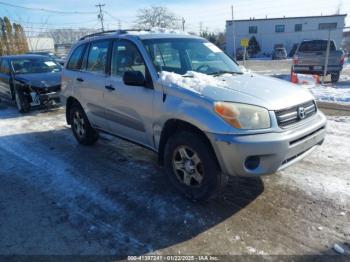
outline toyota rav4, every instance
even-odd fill
[[[66,118],[78,142],[84,145],[92,145],[97,141],[99,133],[104,132],[117,136],[152,150],[158,154],[160,163],[173,186],[184,195],[192,199],[201,200],[208,198],[224,184],[228,176],[258,176],[274,173],[300,160],[323,142],[325,135],[326,118],[318,109],[313,97],[308,91],[296,85],[277,79],[255,74],[243,69],[216,46],[202,38],[185,34],[153,32],[134,32],[122,30],[95,34],[83,37],[72,49],[62,75],[62,93],[66,106]]]

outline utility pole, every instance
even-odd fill
[[[330,39],[331,33],[331,29],[329,26],[328,39],[326,50],[326,55],[324,69],[322,80],[322,86],[324,83],[325,79],[328,69],[328,64],[330,49]]]
[[[232,24],[233,40],[234,57],[235,61],[236,59],[236,41],[235,32],[234,17],[234,8],[232,4],[231,9],[231,14]]]
[[[182,31],[185,31],[185,22],[186,22],[183,16],[182,19]]]
[[[203,22],[200,22],[199,27],[200,25],[200,33],[199,31],[201,37],[203,30]]]
[[[104,17],[102,9],[103,6],[104,8],[105,4],[99,4],[95,6],[99,8],[98,20],[99,19],[101,23],[101,30],[104,31]]]

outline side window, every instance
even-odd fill
[[[129,41],[121,40],[114,43],[112,54],[111,71],[111,76],[118,76],[122,77],[125,71],[140,71],[146,78],[146,67],[143,59],[140,53],[135,45]]]
[[[10,73],[10,69],[9,64],[7,60],[4,59],[0,61],[0,73],[9,75]]]
[[[86,70],[92,72],[101,73],[105,73],[106,66],[107,62],[108,49],[110,41],[108,40],[103,40],[105,41],[100,41],[92,42],[90,46],[87,65]]]
[[[85,47],[85,45],[82,45],[76,48],[71,56],[67,65],[67,69],[72,70],[78,70],[79,68],[79,63],[83,52]]]

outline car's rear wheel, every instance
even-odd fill
[[[20,90],[16,90],[15,93],[15,98],[16,106],[19,112],[22,113],[26,113],[30,111],[30,103],[28,97]]]
[[[196,200],[200,201],[208,199],[216,193],[220,187],[221,173],[215,156],[207,142],[197,134],[188,131],[184,131],[171,136],[166,145],[164,158],[165,170],[168,177],[171,182],[177,190],[186,197],[192,200]]]
[[[334,73],[336,74],[331,74],[331,82],[334,83],[338,82],[340,77],[340,73]]]
[[[78,142],[83,145],[93,145],[98,139],[98,134],[95,129],[92,128],[83,109],[79,104],[74,104],[76,105],[73,105],[70,111],[70,121],[72,130],[75,137]]]

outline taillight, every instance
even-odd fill
[[[342,54],[339,60],[339,62],[342,66],[344,64],[345,56],[343,55]]]
[[[299,63],[299,57],[296,55],[294,55],[293,60],[293,64],[295,65]]]

